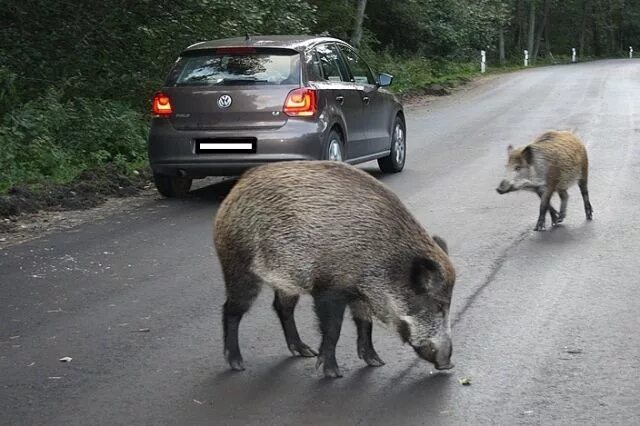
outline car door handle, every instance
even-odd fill
[[[344,102],[344,96],[340,95],[336,97],[336,100],[341,106]]]
[[[369,104],[370,100],[371,99],[367,96],[364,96],[362,99],[362,100],[365,104]]]

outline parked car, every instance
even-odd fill
[[[238,175],[250,167],[270,162],[292,160],[335,160],[355,164],[377,159],[380,168],[385,172],[398,172],[403,169],[406,157],[406,128],[402,105],[388,88],[394,77],[384,73],[375,77],[368,65],[349,44],[335,38],[302,36],[259,36],[202,42],[188,47],[178,58],[168,76],[162,89],[153,99],[153,115],[149,139],[149,157],[156,185],[161,194],[170,198],[188,193],[193,179],[211,176]]]

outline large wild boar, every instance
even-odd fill
[[[537,193],[541,200],[539,215],[535,230],[540,231],[545,230],[545,217],[548,210],[551,217],[552,225],[556,226],[565,219],[568,200],[568,188],[577,182],[581,191],[587,220],[592,220],[593,210],[589,200],[588,187],[588,160],[586,148],[573,133],[566,131],[550,131],[539,136],[534,142],[527,146],[515,149],[509,144],[508,151],[508,160],[506,168],[506,175],[496,190],[501,194],[525,189]],[[560,195],[561,203],[559,214],[551,205],[550,200],[555,191]]]
[[[437,369],[451,369],[452,344],[450,335],[449,310],[455,278],[455,270],[448,256],[445,242],[436,236],[430,237],[395,194],[369,174],[347,164],[325,161],[291,161],[256,167],[242,177],[223,202],[215,220],[214,242],[223,271],[227,298],[223,308],[224,354],[233,370],[244,369],[238,342],[238,327],[242,317],[257,296],[264,282],[275,289],[274,307],[280,320],[288,347],[294,355],[316,356],[315,352],[301,341],[294,319],[294,310],[301,292],[312,294],[322,336],[317,365],[322,366],[325,377],[341,377],[335,354],[345,309],[349,306],[356,324],[358,356],[371,366],[384,365],[372,345],[372,317],[396,329],[403,340],[411,345],[420,357],[433,363]]]

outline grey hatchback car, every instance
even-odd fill
[[[386,89],[392,82],[392,76],[383,73],[375,78],[370,68],[351,46],[336,38],[299,36],[258,36],[202,42],[192,45],[183,51],[170,72],[161,91],[155,94],[153,101],[153,115],[149,139],[149,157],[156,185],[161,194],[168,197],[182,196],[189,191],[193,179],[211,176],[237,175],[254,166],[271,162],[293,160],[335,160],[355,164],[377,159],[381,171],[393,173],[403,170],[406,156],[406,130],[403,107],[393,93]]]

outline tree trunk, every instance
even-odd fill
[[[534,64],[538,57],[541,40],[544,32],[545,26],[546,28],[549,12],[550,4],[550,0],[545,0],[543,8],[543,15],[542,22],[538,29],[536,37],[534,49],[532,57],[532,61]]]
[[[511,44],[513,48],[518,51],[521,51],[524,38],[523,33],[524,35],[525,20],[522,16],[523,0],[517,0],[515,3],[514,20],[515,24],[511,24],[512,34]]]
[[[550,24],[550,19],[548,16],[544,31],[545,51],[545,56],[548,58],[553,55],[551,53],[550,36],[550,30],[549,32]]]
[[[499,31],[499,59],[500,65],[504,65],[505,63],[505,44],[504,33],[504,29],[501,27]]]
[[[615,17],[614,6],[609,1],[608,20],[607,18],[608,24],[608,54],[610,55],[615,52],[616,42],[615,37],[616,39],[615,28]]]
[[[363,23],[367,0],[358,0],[357,10],[356,12],[354,28],[351,42],[354,47],[358,47],[361,41],[362,37],[363,27]]]
[[[593,52],[596,57],[600,57],[601,55],[600,33],[599,30],[599,23],[597,20],[596,9],[595,4],[592,3],[592,13],[591,15],[593,32],[592,39],[593,48]]]
[[[590,8],[590,4],[591,0],[584,0],[583,16],[579,44],[579,58],[583,58],[585,51],[585,43],[587,27],[588,17],[589,12]]]
[[[528,29],[528,43],[527,48],[530,55],[533,53],[534,46],[535,26],[535,0],[530,0],[529,22]]]

